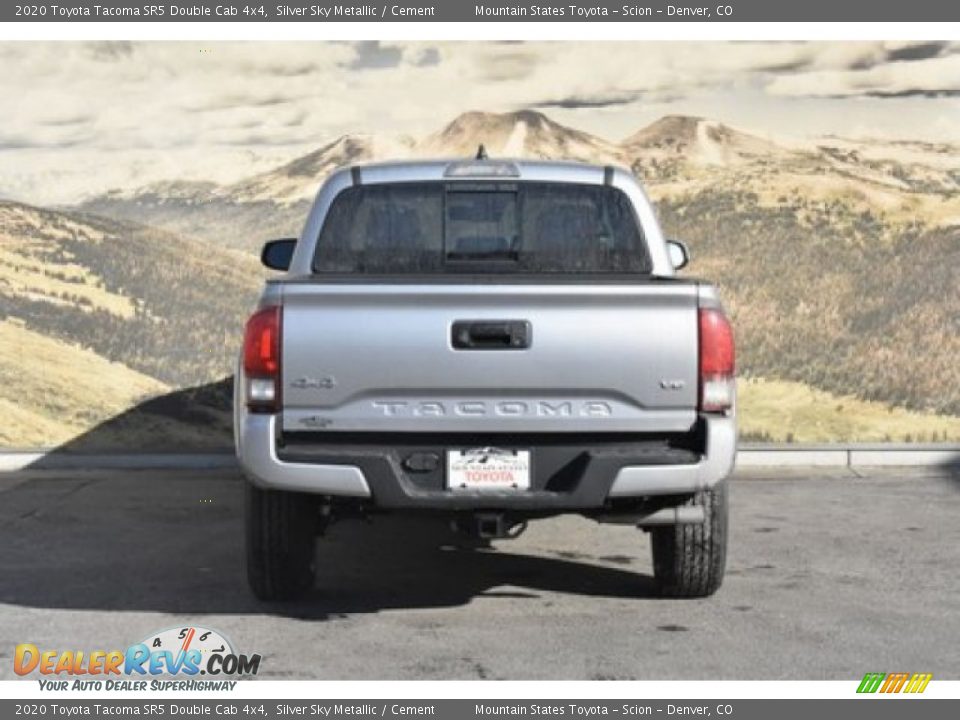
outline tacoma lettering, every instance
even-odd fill
[[[569,401],[516,401],[509,400],[496,402],[480,401],[465,401],[455,402],[427,401],[412,402],[404,401],[373,401],[372,405],[388,417],[431,417],[454,416],[477,417],[488,416],[511,417],[607,417],[613,415],[613,409],[609,403],[602,401],[580,401],[576,403]]]

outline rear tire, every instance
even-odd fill
[[[262,489],[246,482],[246,553],[248,582],[255,596],[262,601],[290,600],[312,587],[315,575],[314,551],[319,508],[318,496],[308,494]]]
[[[709,490],[697,492],[686,505],[703,507],[705,518],[704,524],[681,524],[653,529],[651,534],[654,575],[660,594],[667,597],[689,598],[709,596],[716,592],[722,583],[725,571],[728,530],[727,481],[723,480]]]

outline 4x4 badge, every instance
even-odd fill
[[[334,378],[330,376],[326,376],[318,379],[306,377],[302,377],[292,381],[289,386],[296,389],[330,389],[334,387],[336,383]]]

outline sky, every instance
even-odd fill
[[[0,130],[0,196],[38,204],[68,204],[113,188],[128,190],[158,180],[206,180],[230,182],[281,164],[346,133],[425,136],[469,109],[497,112],[534,108],[567,125],[617,141],[666,114],[689,114],[709,117],[770,138],[802,138],[826,134],[960,142],[960,43],[934,42],[713,42],[385,43],[373,41],[354,43],[0,42],[0,91],[6,100]]]

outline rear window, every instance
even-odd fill
[[[523,182],[433,182],[355,186],[342,191],[335,199],[327,215],[316,250],[313,270],[318,273],[371,274],[436,274],[453,273],[581,274],[650,273],[650,261],[638,222],[629,199],[619,190],[609,186]]]

